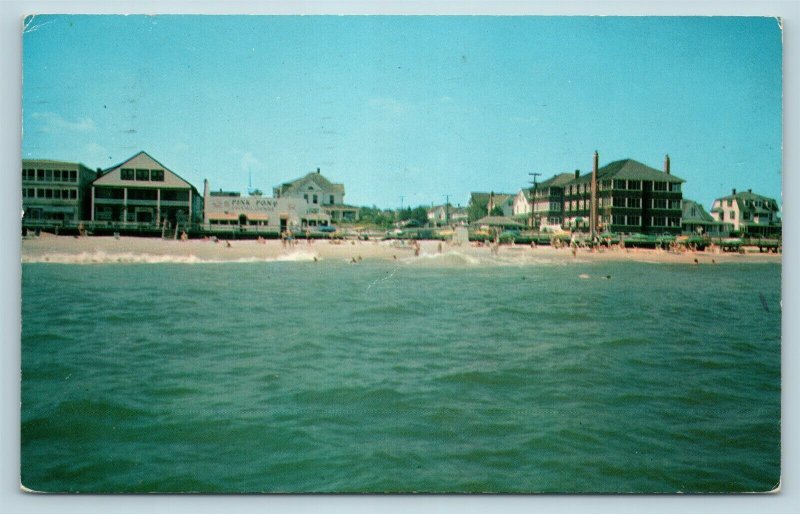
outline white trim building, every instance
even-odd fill
[[[331,217],[317,206],[313,206],[304,200],[293,197],[272,198],[255,195],[243,197],[237,192],[211,191],[208,180],[204,180],[204,200],[203,229],[215,232],[235,230],[245,232],[270,233],[282,233],[288,230],[296,231],[308,229],[313,230],[330,225]]]
[[[91,184],[91,220],[96,223],[104,222],[111,225],[134,226],[186,226],[190,223],[199,222],[202,218],[202,199],[194,186],[167,168],[145,152],[141,151],[127,160],[105,171]]]
[[[305,200],[311,207],[318,208],[329,215],[331,220],[335,221],[353,222],[358,220],[359,208],[344,204],[345,189],[343,184],[333,183],[322,175],[318,167],[315,172],[311,172],[300,178],[293,181],[284,183],[273,188],[273,198],[292,198]]]

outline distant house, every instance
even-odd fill
[[[287,182],[273,188],[273,198],[291,197],[305,200],[309,205],[311,210],[316,209],[329,215],[332,221],[343,221],[347,222],[358,221],[359,208],[344,204],[345,189],[343,184],[332,183],[322,175],[318,167],[315,172],[311,172],[300,178],[293,181]]]
[[[40,159],[24,159],[22,163],[22,200],[23,214],[22,225],[30,227],[76,225],[89,218],[90,201],[87,196],[88,186],[96,177],[96,173],[82,164],[61,161]]]
[[[512,215],[517,219],[530,216],[532,203],[531,198],[531,192],[530,188],[522,188],[514,197],[512,207]]]
[[[501,216],[508,217],[513,216],[513,207],[515,195],[502,193],[497,193],[491,192],[488,199],[487,206],[488,215],[494,215],[492,214],[496,209],[500,209],[502,212]]]
[[[692,200],[682,199],[682,217],[681,224],[683,233],[695,235],[706,235],[714,237],[727,237],[733,229],[732,223],[717,221],[698,203]]]
[[[776,200],[753,193],[750,189],[746,192],[737,193],[736,189],[732,189],[732,194],[715,200],[712,206],[711,215],[714,220],[732,224],[734,230],[750,235],[779,235],[782,230],[782,224],[778,214],[780,210]]]
[[[429,223],[440,226],[445,225],[463,224],[467,222],[468,218],[468,213],[466,208],[458,207],[451,205],[438,205],[440,206],[435,206],[428,210],[427,214]]]
[[[95,222],[107,222],[115,224],[131,224],[161,226],[166,221],[170,226],[201,222],[203,217],[202,208],[202,199],[195,187],[146,153],[142,151],[125,161],[101,172],[99,177],[91,184],[91,220]]]

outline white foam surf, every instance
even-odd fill
[[[314,254],[306,252],[298,252],[267,258],[252,257],[232,258],[202,258],[193,254],[181,255],[166,255],[146,253],[92,251],[94,252],[68,253],[46,253],[35,255],[22,255],[21,263],[43,263],[89,265],[94,264],[203,264],[277,262],[309,262],[320,259]]]

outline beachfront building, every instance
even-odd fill
[[[597,167],[597,153],[592,174],[581,175],[576,171],[575,177],[564,186],[564,220],[566,225],[574,229],[591,231],[593,214],[596,225],[595,230],[597,234],[604,232],[655,234],[677,234],[681,232],[682,198],[681,186],[684,180],[671,174],[669,156],[666,157],[663,172],[631,159],[627,159],[613,162],[601,168]],[[593,189],[596,190],[596,203],[592,205]]]
[[[733,188],[732,194],[715,200],[711,210],[711,215],[714,220],[732,224],[734,230],[746,235],[765,236],[776,236],[782,233],[782,224],[778,214],[780,209],[776,200],[753,193],[749,188],[747,192],[738,192]]]
[[[535,201],[533,202],[534,220],[534,226],[540,230],[546,228],[550,230],[556,231],[560,230],[564,220],[564,193],[565,185],[571,182],[575,177],[579,176],[579,171],[575,175],[568,173],[564,173],[556,175],[536,185],[534,195]]]
[[[243,198],[239,192],[221,191],[211,191],[208,180],[204,180],[204,201],[203,228],[212,232],[231,231],[277,234],[290,230],[297,232],[307,229],[314,230],[330,224],[331,218],[329,214],[322,211],[319,206],[314,206],[303,199],[294,197],[270,198],[255,194]]]
[[[273,198],[292,198],[305,200],[312,208],[319,208],[321,212],[327,213],[333,222],[353,222],[358,220],[359,207],[349,206],[344,203],[345,189],[343,184],[333,183],[322,175],[318,167],[315,172],[311,172],[300,178],[290,182],[283,183],[273,188]]]
[[[717,221],[697,202],[690,200],[682,199],[682,216],[681,221],[682,231],[684,234],[709,236],[714,237],[727,237],[733,229],[733,223]]]
[[[96,177],[96,173],[82,164],[69,162],[41,159],[23,159],[22,164],[22,203],[23,211],[22,226],[26,228],[78,226],[81,221],[88,218],[90,205],[86,193],[89,185]]]
[[[202,221],[202,200],[196,188],[142,150],[126,161],[100,172],[100,176],[91,184],[91,219],[95,224],[104,223],[114,226],[137,227],[186,227],[191,223],[196,223]]]

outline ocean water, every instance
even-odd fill
[[[780,264],[685,265],[630,263],[576,263],[496,266],[444,261],[437,263],[364,262],[357,265],[329,262],[23,264],[21,481],[33,490],[68,492],[694,492],[767,491],[780,481]]]

